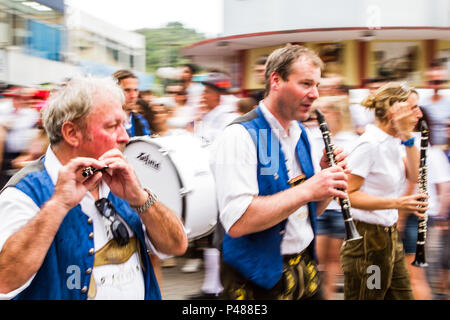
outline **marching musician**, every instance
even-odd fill
[[[364,134],[360,136],[355,147],[349,155],[348,164],[352,171],[349,177],[348,188],[349,198],[352,205],[352,212],[356,227],[363,239],[344,242],[341,251],[341,258],[344,274],[344,299],[413,299],[412,291],[401,238],[397,229],[398,209],[405,209],[422,218],[427,208],[427,196],[422,194],[402,196],[403,187],[407,179],[413,182],[418,182],[419,153],[411,133],[422,114],[417,104],[418,99],[416,94],[412,94],[413,90],[404,83],[391,82],[383,86],[363,100],[362,105],[375,112],[376,122],[367,126]],[[402,148],[406,148],[406,156],[402,157],[404,152]]]
[[[144,136],[152,134],[148,122],[140,113],[133,111],[138,101],[139,93],[138,86],[139,84],[137,76],[129,70],[117,70],[112,76],[117,82],[120,87],[122,88],[125,99],[124,101],[123,108],[127,116],[126,120],[124,124],[127,131],[129,137]]]
[[[124,97],[121,88],[111,79],[81,78],[72,80],[51,98],[43,117],[44,126],[50,140],[50,145],[44,157],[23,169],[12,178],[0,193],[0,299],[161,299],[160,292],[147,251],[178,255],[184,254],[187,247],[187,239],[180,221],[172,211],[159,202],[150,190],[142,188],[134,171],[121,152],[129,139],[124,127],[125,116],[122,108]],[[103,170],[90,170],[92,175],[82,173],[87,166]]]
[[[204,87],[198,121],[194,123],[194,134],[201,138],[206,147],[212,144],[228,125],[240,115],[236,111],[236,106],[232,98],[230,98],[231,78],[224,73],[216,71],[207,73],[201,82]],[[218,299],[223,289],[220,279],[220,252],[213,245],[213,234],[193,242],[193,250],[203,248],[204,268],[204,280],[201,288],[201,292],[194,294],[189,297],[190,300]],[[193,259],[188,261],[182,270],[185,272],[195,270],[199,265],[195,263],[199,259]]]
[[[321,292],[314,247],[316,213],[321,213],[333,197],[345,198],[347,185],[346,155],[338,148],[335,153],[339,166],[328,168],[328,160],[324,154],[320,163],[322,170],[315,174],[311,158],[310,143],[305,129],[299,121],[308,119],[311,105],[318,96],[318,89],[323,63],[315,53],[300,45],[288,45],[275,51],[269,56],[266,66],[266,95],[257,108],[234,121],[216,141],[211,154],[215,155],[211,166],[215,177],[220,221],[226,231],[221,246],[221,279],[224,286],[223,299],[321,299]]]

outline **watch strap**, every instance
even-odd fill
[[[414,137],[411,138],[405,141],[401,141],[401,144],[406,146],[407,147],[411,147],[413,146],[415,141]]]
[[[157,199],[156,195],[150,190],[148,188],[144,188],[144,189],[148,194],[149,195],[147,200],[143,205],[139,206],[130,206],[139,213],[142,213],[148,209]]]

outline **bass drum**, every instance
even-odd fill
[[[159,201],[176,213],[183,223],[189,240],[195,240],[211,234],[216,224],[218,211],[216,202],[215,183],[209,165],[210,152],[202,143],[201,139],[191,134],[187,133],[160,137],[133,137],[125,149],[124,154],[128,161],[133,167],[142,186],[150,189],[156,194]]]

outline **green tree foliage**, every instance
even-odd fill
[[[185,28],[181,22],[170,22],[165,27],[159,28],[143,29],[135,30],[146,37],[146,71],[153,74],[159,67],[175,67],[187,62],[189,61],[182,56],[181,49],[183,47],[202,40],[206,39],[205,34],[198,33],[193,29]]]

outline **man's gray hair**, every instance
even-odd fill
[[[52,145],[57,144],[63,140],[61,129],[64,123],[69,121],[76,122],[78,121],[80,126],[85,126],[84,120],[90,113],[94,103],[94,96],[98,95],[103,96],[111,97],[115,99],[123,105],[125,101],[124,95],[122,90],[112,78],[100,78],[88,76],[71,79],[64,87],[52,94],[43,113],[43,124]]]

